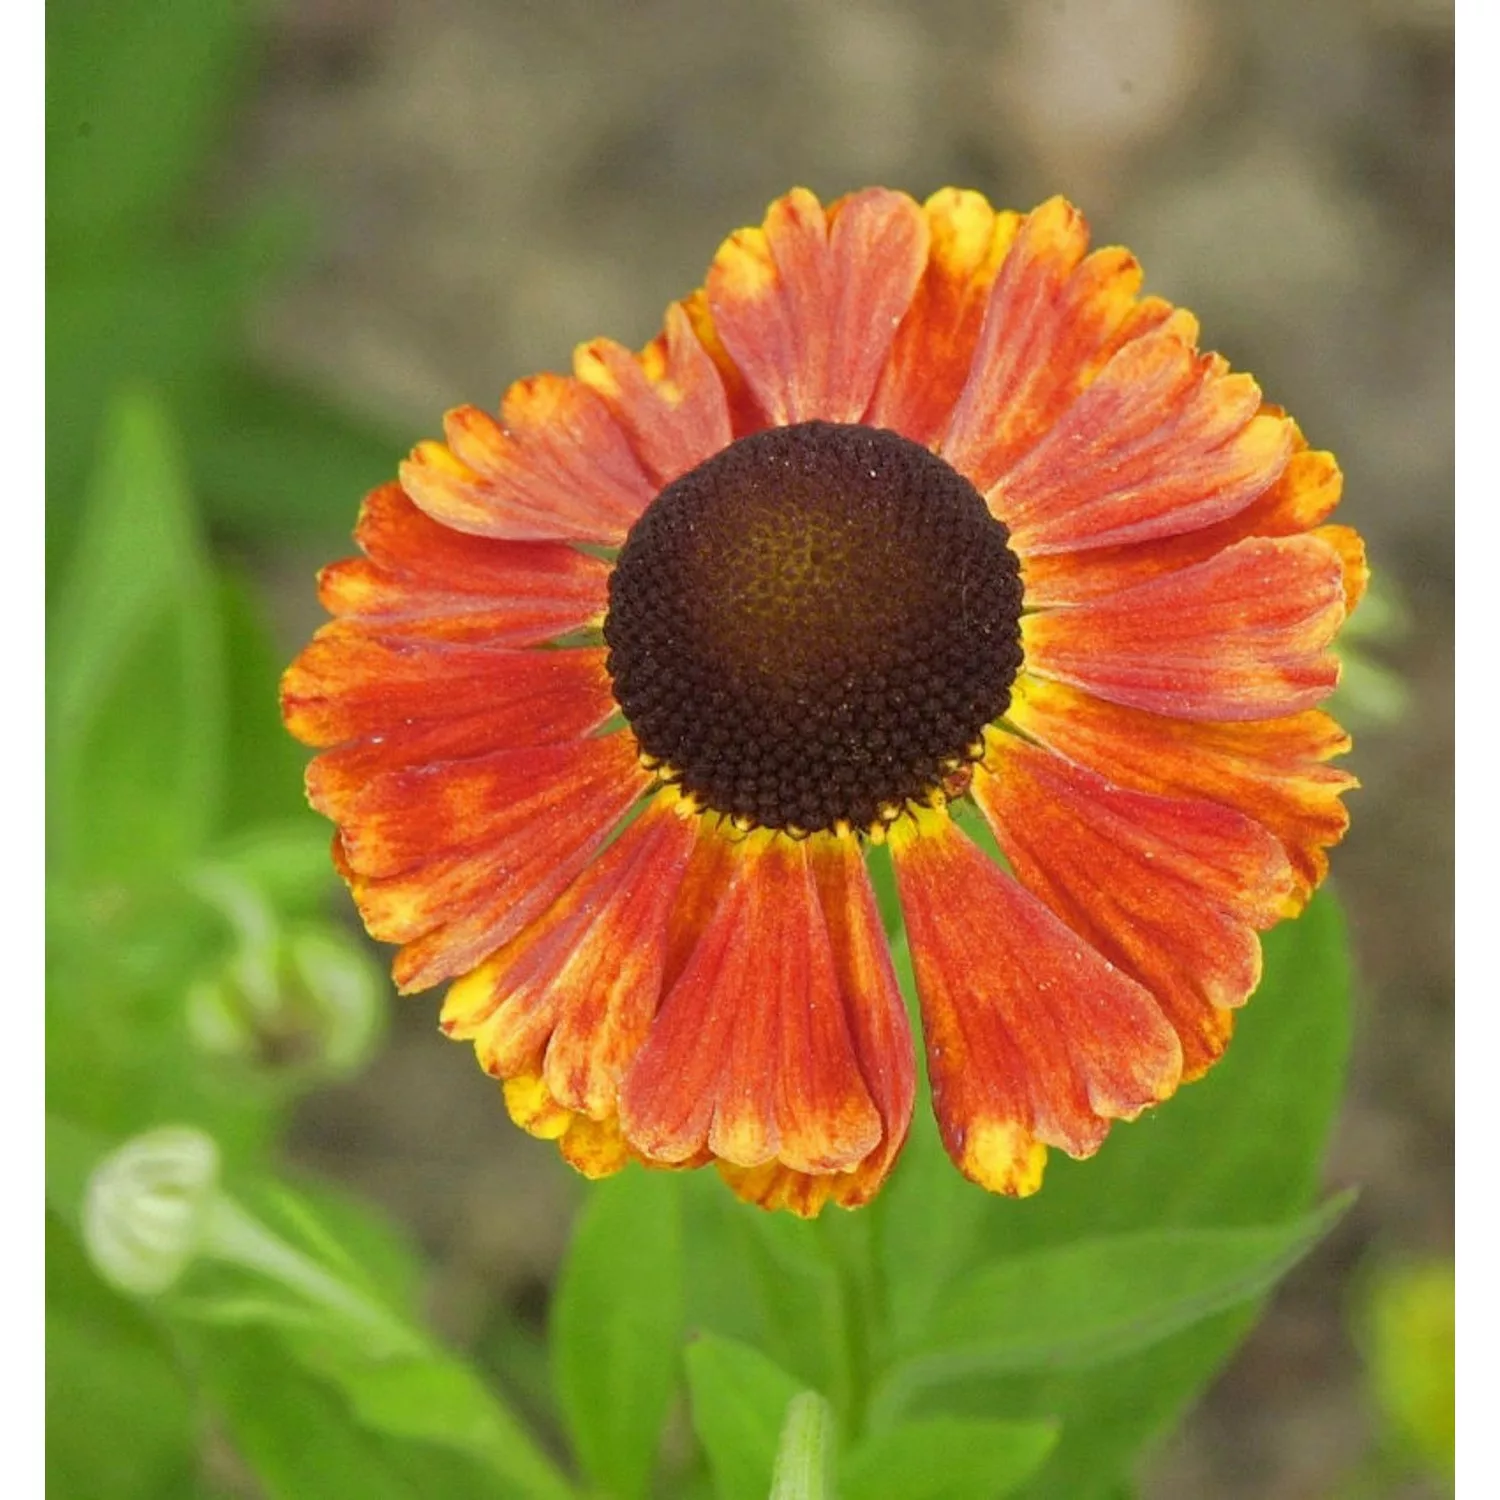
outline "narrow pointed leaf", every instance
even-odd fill
[[[682,1238],[678,1179],[671,1174],[630,1171],[592,1186],[565,1263],[552,1316],[554,1384],[582,1468],[600,1487],[624,1498],[646,1493],[667,1410],[678,1382],[683,1306]]]
[[[878,1431],[851,1449],[840,1463],[840,1493],[843,1500],[990,1500],[1010,1493],[1039,1467],[1057,1442],[1057,1425],[1046,1422],[1011,1422],[934,1418],[893,1425]]]
[[[832,1477],[834,1462],[835,1434],[832,1407],[816,1392],[804,1391],[793,1398],[787,1408],[782,1426],[773,1472],[770,1500],[829,1500],[834,1493]]]
[[[1109,1237],[1008,1258],[971,1273],[940,1297],[918,1346],[889,1374],[878,1399],[883,1413],[898,1410],[919,1390],[972,1376],[1039,1370],[1085,1369],[1114,1360],[1266,1291],[1332,1227],[1350,1202],[1347,1194],[1289,1225],[1244,1230],[1170,1230]]]
[[[803,1390],[800,1382],[759,1352],[737,1341],[705,1334],[688,1347],[686,1360],[693,1426],[705,1450],[719,1500],[764,1500],[769,1492],[787,1405]]]

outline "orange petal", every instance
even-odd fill
[[[436,764],[374,776],[362,789],[326,785],[316,777],[320,761],[309,772],[313,804],[340,823],[342,852],[355,900],[373,937],[407,945],[397,957],[394,975],[403,990],[420,989],[467,971],[555,901],[651,779],[640,769],[632,736],[619,733],[597,739],[498,752],[469,761]]]
[[[723,383],[713,361],[696,336],[682,305],[673,303],[666,314],[665,331],[637,357],[612,340],[602,339],[581,347],[574,356],[577,377],[600,395],[623,430],[628,434],[637,456],[658,489],[702,463],[733,441],[730,413]]]
[[[421,442],[400,469],[402,486],[427,515],[456,530],[497,538],[527,540],[578,540],[617,545],[656,492],[604,398],[576,379],[546,373],[516,383],[505,393],[501,421],[471,406],[457,408],[445,417],[446,444]]]
[[[481,715],[491,720],[490,748],[534,745],[581,736],[598,727],[615,711],[603,648],[545,651],[422,641],[371,633],[343,621],[322,628],[282,677],[281,707],[288,729],[304,743],[322,748],[366,736],[400,735],[415,725]]]
[[[1084,1157],[1098,1149],[1113,1118],[1130,1118],[1173,1092],[1180,1076],[1181,1051],[1175,1032],[1147,991],[1104,959],[974,846],[943,811],[921,810],[892,827],[891,843],[921,1004],[934,1107],[948,1153],[964,1174],[991,1191],[1024,1196],[1039,1187],[1047,1144]]]
[[[1363,540],[1355,530],[1345,525],[1329,525],[1316,528],[1311,534],[1331,547],[1339,554],[1343,567],[1343,583],[1346,614],[1351,613],[1363,597],[1369,583],[1369,569]]]
[[[889,1173],[908,1133],[915,1090],[915,1059],[910,1024],[891,961],[888,943],[874,894],[856,840],[819,835],[808,841],[809,857],[834,956],[839,982],[862,1075],[882,1118],[883,1132],[879,1149],[835,1185],[834,1199],[848,1208],[870,1201]]]
[[[1308,708],[1330,693],[1338,680],[1338,660],[1326,649],[1344,620],[1343,561],[1331,547],[1312,536],[1275,539],[1253,538],[1228,548],[1213,559],[1086,604],[1025,615],[1021,633],[1027,671],[1076,685],[1113,702],[1179,717],[1238,721],[1275,717]]]
[[[737,438],[764,429],[768,422],[745,378],[725,347],[713,319],[705,289],[700,288],[679,303],[689,322],[696,338],[713,363],[724,389],[729,411],[733,436]]]
[[[832,949],[852,1039],[861,1074],[883,1122],[880,1145],[852,1171],[814,1175],[793,1170],[776,1161],[750,1169],[720,1163],[720,1172],[739,1196],[768,1209],[785,1208],[802,1217],[814,1217],[830,1199],[849,1209],[870,1201],[886,1179],[907,1137],[915,1089],[914,1051],[909,1021],[898,987],[880,917],[857,843],[852,839],[815,834],[807,846]]]
[[[875,188],[843,198],[826,213],[813,194],[799,188],[772,203],[762,227],[739,230],[720,248],[707,277],[706,294],[716,332],[772,424],[786,424],[815,419],[858,423],[867,408],[897,328],[921,276],[927,255],[927,224],[918,206],[905,195]]]
[[[1014,212],[997,213],[980,193],[947,188],[931,196],[923,206],[930,234],[930,250],[924,274],[896,336],[865,421],[874,426],[891,429],[925,445],[935,445],[943,436],[970,369],[991,287],[1022,219]]]
[[[1245,1001],[1260,979],[1260,948],[1254,929],[1273,926],[1293,889],[1293,875],[1280,843],[1259,824],[1217,803],[1169,799],[1120,787],[1014,736],[996,732],[971,788],[1019,880],[1105,958],[1147,987],[1182,1041],[1185,1077],[1198,1076],[1221,1053],[1230,1029],[1217,1013]]]
[[[562,1157],[585,1177],[595,1180],[620,1171],[633,1155],[619,1131],[618,1122],[613,1116],[597,1120],[566,1108],[552,1096],[543,1077],[532,1073],[505,1080],[504,1097],[508,1112],[516,1125],[539,1139],[556,1141]]]
[[[620,1114],[624,1135],[648,1160],[681,1162],[704,1150],[739,1167],[756,1167],[775,1161],[795,1171],[816,1174],[854,1169],[881,1144],[884,1124],[863,1078],[839,988],[839,974],[805,847],[780,835],[756,833],[737,845],[729,882],[622,1087]]]
[[[330,613],[410,634],[456,639],[503,641],[517,646],[547,640],[603,616],[607,599],[608,564],[561,543],[504,541],[457,532],[423,515],[395,482],[371,492],[364,503],[354,537],[366,557],[334,563],[319,576],[320,599]]]
[[[1291,454],[1292,427],[1285,419],[1259,413],[1260,392],[1249,376],[1224,374],[1216,357],[1199,355],[1179,334],[1166,330],[1135,340],[1120,351],[1035,444],[987,493],[991,509],[1007,526],[1018,554],[1025,556],[1153,540],[1215,523],[1245,508],[1276,481]]]
[[[592,1181],[620,1172],[634,1154],[622,1136],[617,1117],[596,1120],[586,1115],[574,1114],[567,1130],[558,1140],[559,1153],[579,1173]]]
[[[1219,522],[1193,530],[1140,543],[1093,548],[1078,553],[1027,555],[1023,567],[1027,603],[1033,606],[1078,603],[1139,584],[1151,578],[1208,560],[1235,542],[1254,536],[1285,536],[1305,532],[1318,525],[1336,507],[1342,488],[1342,476],[1331,454],[1308,450],[1294,425],[1290,428],[1293,451],[1278,479],[1250,505]]]
[[[1340,841],[1349,821],[1339,797],[1358,783],[1347,773],[1324,763],[1349,749],[1349,738],[1331,718],[1316,710],[1262,722],[1227,724],[1194,723],[1113,705],[1058,683],[1050,683],[1023,673],[1013,688],[1007,719],[1035,740],[1121,786],[1171,797],[1202,798],[1239,810],[1269,829],[1284,846],[1299,883],[1287,910],[1296,911],[1327,874],[1326,848]]]
[[[1121,249],[1105,249],[1085,258],[1089,231],[1080,213],[1064,200],[1054,197],[1024,218],[994,281],[972,365],[942,445],[943,456],[984,493],[1057,421],[1118,347],[1166,321],[1172,309],[1158,299],[1136,300],[1142,273],[1133,257]]]
[[[665,955],[667,920],[693,844],[692,827],[659,801],[648,807],[601,856],[588,865],[554,905],[448,990],[440,1022],[449,1036],[474,1039],[477,1056],[485,1070],[501,1078],[529,1075],[543,1079],[549,1097],[564,1108],[600,1121],[614,1115],[619,1080],[645,1038],[658,1005]]]

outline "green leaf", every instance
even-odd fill
[[[423,1455],[407,1453],[404,1464],[397,1446],[356,1423],[346,1405],[328,1387],[296,1365],[273,1335],[256,1329],[195,1329],[184,1341],[195,1354],[200,1385],[221,1416],[233,1445],[253,1470],[270,1500],[307,1500],[311,1497],[349,1495],[365,1500],[419,1500],[436,1493],[465,1493],[431,1488],[420,1479]]]
[[[554,1382],[566,1424],[584,1471],[600,1486],[624,1497],[642,1496],[647,1489],[665,1417],[678,1381],[678,1356],[683,1318],[683,1256],[678,1176],[632,1170],[593,1185],[577,1222],[552,1309]]]
[[[411,435],[387,431],[337,407],[325,395],[247,366],[230,363],[215,372],[190,399],[193,470],[201,485],[206,509],[217,524],[250,541],[304,541],[325,548],[346,544],[363,494],[395,476],[397,461],[411,444]]]
[[[865,1331],[852,1325],[848,1297],[832,1255],[834,1234],[857,1221],[829,1214],[827,1221],[805,1221],[783,1214],[747,1213],[736,1201],[727,1205],[736,1218],[743,1238],[740,1274],[751,1278],[761,1302],[765,1341],[762,1346],[808,1386],[825,1392],[840,1410],[848,1410],[854,1398],[853,1354],[855,1342]]]
[[[513,1416],[468,1366],[443,1355],[410,1359],[371,1361],[356,1357],[340,1358],[325,1346],[313,1361],[343,1393],[360,1421],[378,1432],[448,1448],[485,1464],[510,1492],[546,1500],[565,1500],[573,1491]]]
[[[823,1397],[812,1391],[804,1391],[793,1398],[786,1409],[773,1468],[770,1500],[826,1500],[834,1493],[833,1476],[836,1442],[832,1409]]]
[[[192,1398],[169,1343],[151,1320],[100,1283],[71,1233],[49,1215],[46,1230],[46,1462],[48,1494],[100,1500],[156,1500],[185,1486],[196,1464],[197,1435]]]
[[[1455,1459],[1455,1269],[1451,1260],[1422,1263],[1381,1265],[1374,1269],[1360,1299],[1355,1332],[1366,1363],[1367,1385],[1382,1420],[1382,1439],[1396,1457],[1412,1460],[1452,1481]]]
[[[1232,1228],[1279,1222],[1305,1211],[1312,1198],[1344,1076],[1349,1036],[1348,970],[1342,916],[1326,889],[1296,922],[1282,924],[1264,938],[1265,966],[1262,986],[1239,1017],[1236,1035],[1225,1057],[1204,1078],[1134,1124],[1117,1126],[1096,1159],[1075,1163],[1054,1152],[1042,1192],[1020,1204],[983,1197],[968,1264],[1095,1235],[1164,1228]],[[1031,1500],[1097,1500],[1116,1491],[1121,1476],[1145,1444],[1172,1425],[1255,1320],[1249,1307],[1224,1313],[1101,1370],[1043,1376],[977,1378],[942,1391],[942,1408],[952,1414],[1053,1417],[1064,1422],[1058,1448],[1023,1493]]]
[[[1137,1121],[1116,1126],[1097,1157],[1080,1163],[1051,1152],[1044,1189],[1021,1205],[990,1201],[982,1250],[992,1254],[1138,1228],[1252,1226],[1280,1221],[1307,1208],[1318,1185],[1319,1170],[1344,1080],[1350,1032],[1349,973],[1343,916],[1333,894],[1325,888],[1297,921],[1284,923],[1263,937],[1264,969],[1261,985],[1237,1017],[1236,1033],[1224,1057],[1203,1077]]]
[[[910,1345],[926,1326],[939,1293],[973,1260],[981,1217],[992,1207],[986,1196],[955,1169],[943,1148],[930,1107],[916,1109],[908,1141],[891,1182],[870,1209],[878,1225],[893,1340],[897,1346]]]
[[[681,1203],[684,1227],[686,1327],[712,1332],[770,1352],[774,1342],[757,1279],[745,1274],[745,1264],[751,1248],[748,1218],[742,1205],[728,1193],[714,1172],[693,1172],[682,1174]]]
[[[90,1174],[110,1148],[110,1140],[55,1113],[48,1113],[45,1122],[46,1146],[45,1189],[48,1208],[76,1233],[80,1227],[82,1202]]]
[[[224,725],[222,662],[212,580],[189,500],[185,471],[166,413],[155,397],[139,390],[121,393],[109,412],[99,468],[87,502],[84,532],[54,612],[49,639],[51,750],[56,801],[55,830],[65,864],[137,872],[153,858],[170,861],[200,846],[212,827],[222,768]]]
[[[181,1327],[211,1339],[217,1330],[233,1329],[248,1339],[272,1332],[287,1359],[336,1392],[361,1426],[382,1436],[448,1450],[487,1469],[504,1493],[564,1500],[573,1490],[512,1413],[465,1362],[432,1343],[370,1294],[371,1277],[357,1267],[346,1277],[353,1258],[341,1247],[312,1266],[294,1261],[297,1252],[266,1234],[255,1258],[261,1270],[248,1278],[238,1265],[202,1266],[191,1275],[191,1289],[165,1298],[161,1310]],[[333,1231],[325,1218],[310,1234],[307,1214],[298,1212],[300,1237],[326,1251],[325,1239]],[[231,1251],[222,1243],[216,1253],[225,1258]]]
[[[248,45],[257,22],[257,8],[236,0],[59,0],[47,7],[47,77],[46,146],[50,236],[88,246],[153,227],[203,164],[247,77]]]
[[[1292,1224],[1259,1229],[1149,1231],[1085,1241],[1001,1260],[973,1272],[941,1296],[914,1352],[890,1371],[875,1399],[874,1408],[888,1418],[903,1409],[921,1390],[973,1377],[1025,1370],[1088,1369],[1157,1342],[1209,1316],[1263,1293],[1328,1232],[1350,1202],[1347,1194]]]
[[[850,1450],[839,1467],[843,1500],[987,1500],[1010,1493],[1039,1467],[1057,1442],[1057,1425],[1046,1422],[1009,1422],[937,1418],[894,1425],[870,1436]]]
[[[310,840],[315,830],[320,839],[324,878],[322,893],[329,889],[328,826],[307,809],[302,785],[306,754],[284,729],[279,710],[279,679],[285,663],[273,639],[260,601],[247,580],[230,574],[217,580],[216,600],[223,636],[226,723],[225,785],[220,826],[225,835],[274,823],[301,822]]]
[[[736,1341],[707,1334],[690,1344],[685,1355],[694,1429],[705,1449],[720,1500],[764,1500],[769,1491],[784,1415],[789,1404],[803,1389],[798,1380],[756,1350]]]
[[[370,1204],[333,1184],[303,1179],[294,1187],[282,1180],[238,1189],[243,1201],[264,1223],[353,1285],[409,1318],[416,1312],[423,1270],[416,1251],[402,1232]]]
[[[284,916],[321,910],[333,886],[332,866],[329,858],[330,824],[310,811],[301,815],[254,825],[215,844],[209,857],[213,866],[223,868],[262,894]]]
[[[112,397],[125,385],[140,384],[171,395],[178,418],[191,409],[223,349],[239,342],[243,307],[265,267],[260,248],[244,230],[234,239],[187,251],[154,248],[129,260],[99,259],[97,251],[81,264],[49,266],[47,292],[46,375],[49,430],[60,435],[46,449],[46,566],[49,602],[69,563],[82,525],[81,502]],[[197,432],[191,420],[183,427],[191,450],[197,449]]]

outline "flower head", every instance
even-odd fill
[[[828,206],[796,190],[722,245],[702,290],[669,308],[663,333],[638,355],[604,339],[577,350],[574,374],[519,381],[494,416],[463,406],[365,504],[356,534],[363,554],[322,573],[328,624],[285,674],[283,711],[294,734],[320,750],[308,773],[310,799],[339,826],[334,855],[373,936],[400,945],[394,975],[408,991],[451,980],[441,1020],[502,1083],[511,1115],[586,1173],[713,1162],[742,1197],[805,1214],[868,1201],[893,1167],[914,1107],[914,1046],[865,862],[869,844],[888,844],[912,952],[933,1100],[948,1154],[978,1184],[1011,1195],[1037,1189],[1048,1145],[1078,1156],[1216,1060],[1259,973],[1258,931],[1301,909],[1347,822],[1339,797],[1354,779],[1326,765],[1349,741],[1315,706],[1337,682],[1330,643],[1366,580],[1358,537],[1325,521],[1340,495],[1338,468],[1218,355],[1198,353],[1195,320],[1140,290],[1139,266],[1119,248],[1089,252],[1082,216],[1057,198],[1022,216],[950,189],[926,201],[869,189]]]

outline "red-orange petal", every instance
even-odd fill
[[[1149,541],[1061,554],[1027,554],[1023,567],[1027,602],[1033,606],[1080,603],[1142,583],[1154,577],[1205,561],[1237,542],[1253,536],[1285,536],[1310,531],[1326,518],[1339,501],[1343,478],[1331,453],[1309,450],[1294,425],[1291,430],[1293,451],[1277,480],[1248,506],[1217,523]],[[1357,593],[1346,562],[1346,597]]]
[[[852,838],[817,835],[807,846],[833,953],[853,1044],[862,1076],[882,1119],[881,1143],[853,1171],[816,1174],[795,1171],[776,1161],[751,1169],[720,1163],[720,1172],[739,1196],[768,1209],[784,1208],[802,1217],[813,1217],[831,1200],[848,1209],[869,1202],[883,1184],[907,1138],[915,1090],[914,1048],[908,1017],[900,994],[879,913],[857,843]]]
[[[1243,812],[1275,834],[1285,848],[1298,882],[1286,909],[1295,914],[1328,872],[1327,848],[1340,841],[1349,821],[1340,796],[1358,784],[1353,776],[1325,763],[1349,750],[1349,737],[1335,721],[1317,709],[1267,721],[1224,724],[1200,723],[1164,717],[1108,703],[1062,684],[1047,682],[1023,672],[1014,687],[1007,719],[1030,737],[1119,785],[1166,796],[1210,800]]]
[[[815,419],[843,422],[862,420],[896,332],[922,274],[928,251],[928,227],[919,207],[906,195],[875,188],[845,197],[825,212],[815,196],[799,188],[771,204],[762,227],[739,230],[719,250],[706,280],[706,298],[716,332],[771,424],[789,424]]]
[[[1120,350],[1020,460],[1003,472],[987,495],[992,510],[1006,525],[1021,557],[1160,539],[1217,522],[1245,508],[1276,481],[1288,461],[1294,436],[1289,421],[1260,412],[1260,392],[1249,376],[1226,374],[1218,358],[1197,354],[1190,342],[1169,328],[1137,339]]]
[[[498,752],[475,759],[384,773],[359,786],[332,785],[318,773],[323,757],[308,770],[313,805],[340,823],[342,854],[357,905],[373,937],[406,945],[394,964],[401,989],[421,989],[467,971],[556,900],[651,780],[639,766],[632,736],[618,733],[596,739]]]
[[[696,336],[683,305],[674,303],[667,311],[664,331],[636,357],[613,340],[598,339],[575,352],[576,376],[601,396],[632,444],[638,458],[656,486],[661,487],[705,461],[733,441],[730,411],[724,385],[713,361]]]
[[[1019,880],[1099,953],[1147,988],[1180,1036],[1185,1077],[1199,1076],[1222,1052],[1229,1028],[1218,1012],[1243,1003],[1260,980],[1260,949],[1256,931],[1273,925],[1293,890],[1293,874],[1280,843],[1258,823],[1218,803],[1172,799],[1112,785],[1103,778],[1011,735],[995,733],[971,789]]]
[[[457,532],[423,515],[395,482],[371,491],[363,505],[354,537],[366,557],[345,560],[325,568],[319,576],[320,600],[331,614],[409,635],[523,645],[547,640],[602,617],[606,604],[608,565],[563,543],[505,541]]]
[[[1028,214],[1021,223],[993,285],[969,376],[958,398],[942,447],[943,456],[984,492],[1012,468],[1083,391],[1117,348],[1165,322],[1172,309],[1158,299],[1136,300],[1142,274],[1132,255],[1120,249],[1105,249],[1085,258],[1089,232],[1081,214],[1063,199],[1053,198]]]
[[[738,438],[766,428],[767,420],[745,378],[725,347],[713,319],[705,288],[699,288],[679,303],[698,341],[713,363],[724,389],[729,411],[733,436]]]
[[[1015,212],[996,212],[981,193],[947,188],[931,196],[922,207],[929,229],[930,249],[922,280],[898,329],[865,421],[874,426],[892,429],[923,445],[935,446],[945,434],[952,412],[969,372],[993,281],[1015,236],[1022,217]]]
[[[693,845],[693,829],[660,800],[650,806],[590,865],[546,912],[449,989],[440,1023],[450,1036],[473,1039],[481,1066],[501,1079],[530,1075],[541,1078],[552,1100],[565,1109],[602,1121],[615,1115],[618,1083],[646,1037],[660,998],[668,917]]]
[[[501,420],[468,405],[449,412],[444,421],[446,443],[421,442],[400,469],[402,486],[415,503],[432,518],[455,530],[502,539],[582,541],[617,545],[657,491],[603,397],[577,379],[545,373],[513,384],[504,396]]]
[[[1326,525],[1314,529],[1310,534],[1332,548],[1340,557],[1343,567],[1344,602],[1346,615],[1353,612],[1367,590],[1370,574],[1363,538],[1353,528],[1343,525]]]
[[[991,1191],[1024,1196],[1040,1185],[1047,1144],[1084,1157],[1099,1149],[1113,1118],[1130,1118],[1174,1092],[1182,1068],[1178,1036],[1147,991],[1103,958],[969,841],[945,812],[923,810],[892,827],[891,843],[921,1005],[934,1107],[947,1151],[963,1173]]]
[[[306,744],[322,748],[372,735],[383,743],[409,736],[413,727],[469,717],[489,723],[488,749],[535,745],[583,736],[603,724],[615,710],[603,647],[545,651],[420,640],[374,633],[342,621],[323,627],[283,675],[281,691],[282,714],[290,732]]]
[[[671,1165],[706,1151],[735,1166],[753,1168],[775,1161],[795,1171],[815,1174],[851,1170],[878,1148],[884,1131],[880,1113],[864,1080],[839,987],[839,974],[805,847],[782,836],[754,833],[737,846],[727,884],[683,970],[667,994],[648,1040],[623,1082],[619,1115],[626,1140],[647,1159]]]
[[[1037,612],[1023,617],[1022,635],[1027,671],[1071,684],[1116,703],[1178,717],[1240,721],[1280,716],[1311,707],[1333,690],[1338,678],[1338,661],[1327,648],[1344,619],[1344,563],[1331,546],[1315,537],[1254,538],[1238,543],[1206,562],[1079,606]]]

